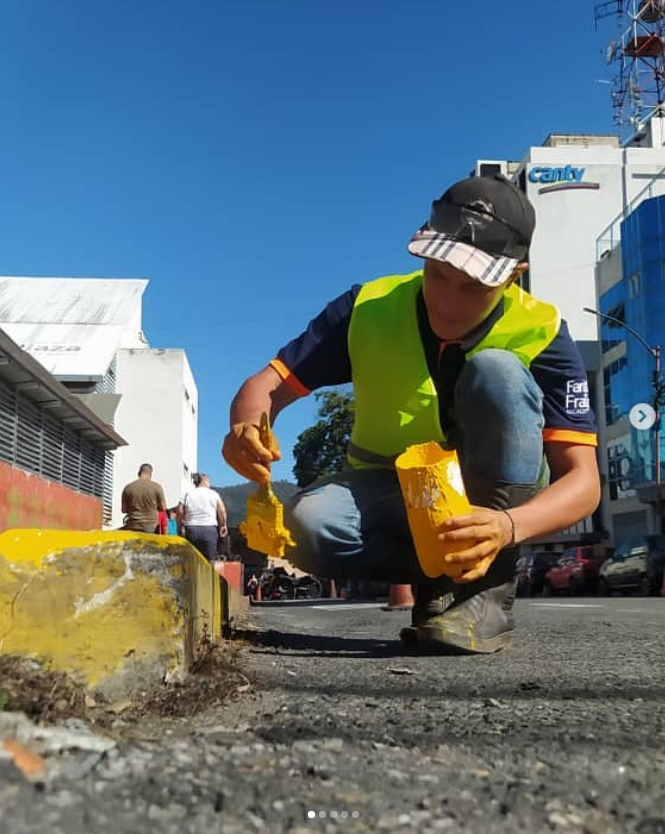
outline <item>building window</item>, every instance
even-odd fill
[[[623,301],[621,301],[606,311],[606,315],[618,320],[617,322],[611,322],[613,321],[606,322],[609,328],[621,326],[619,323],[625,323],[625,305]]]
[[[64,485],[85,495],[103,498],[106,467],[106,453],[98,447],[91,444],[78,432],[52,417],[45,409],[26,399],[17,391],[4,383],[0,383],[0,460],[54,482]]]
[[[611,425],[625,415],[620,404],[626,400],[626,396],[630,397],[630,382],[628,378],[627,357],[623,355],[603,369],[603,379],[606,425]]]
[[[608,483],[610,500],[615,500],[635,495],[633,485],[637,483],[642,483],[646,480],[644,459],[637,453],[632,450],[630,436],[627,435],[608,444],[607,449],[608,473]]]
[[[612,404],[608,404],[606,407],[606,423],[608,426],[611,425],[620,419],[622,415],[618,405]]]
[[[625,305],[623,300],[606,310],[602,310],[605,315],[611,317],[614,321],[603,318],[601,332],[601,344],[602,352],[605,353],[625,341],[625,332],[621,326],[625,321]]]
[[[634,273],[629,277],[628,282],[628,289],[630,298],[638,298],[641,294],[641,275],[639,271]]]

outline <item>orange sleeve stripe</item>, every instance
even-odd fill
[[[269,363],[269,364],[287,384],[292,390],[296,394],[300,397],[308,396],[311,392],[310,389],[305,387],[282,361],[274,357]]]
[[[572,443],[581,445],[598,446],[597,434],[593,433],[581,432],[565,429],[545,429],[543,432],[543,439],[546,443],[550,441]]]

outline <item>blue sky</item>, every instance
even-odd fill
[[[231,399],[243,379],[260,368],[332,298],[354,283],[418,267],[406,250],[407,239],[426,217],[430,203],[451,182],[468,174],[477,158],[522,158],[530,145],[540,144],[550,132],[614,133],[604,52],[617,30],[612,18],[595,26],[592,0],[527,1],[343,0],[328,4],[303,0],[116,0],[112,4],[83,0],[11,0],[0,9],[0,182],[0,273],[9,275],[147,278],[151,282],[144,297],[144,329],[152,347],[185,348],[200,391],[199,464],[218,486],[242,481],[218,455]],[[274,478],[292,478],[290,450],[299,433],[315,420],[316,402],[312,396],[282,413],[275,428],[286,456],[274,469]]]

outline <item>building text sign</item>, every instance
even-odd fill
[[[582,167],[577,167],[570,165],[559,167],[535,166],[530,169],[528,176],[529,181],[543,186],[537,190],[539,194],[549,193],[555,191],[585,189],[596,190],[600,188],[599,183],[586,181],[584,177],[586,169]]]

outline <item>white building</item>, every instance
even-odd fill
[[[123,485],[136,478],[140,462],[150,462],[154,468],[154,479],[162,484],[169,507],[177,504],[187,487],[191,487],[191,476],[196,470],[197,452],[198,392],[185,352],[179,349],[149,349],[123,348],[116,353],[116,387],[122,394],[116,413],[115,425],[123,427],[130,446],[115,451],[115,483],[121,491]],[[114,502],[113,526],[121,526],[119,494]]]
[[[595,267],[598,257],[596,241],[601,233],[614,223],[619,215],[650,185],[651,195],[665,192],[665,119],[657,118],[651,120],[629,145],[621,147],[617,136],[551,134],[541,146],[530,146],[522,162],[479,160],[475,167],[475,174],[490,173],[496,167],[520,185],[536,209],[537,226],[530,252],[529,291],[535,295],[558,305],[567,321],[573,338],[581,342],[597,343],[597,322],[593,316],[583,311],[584,307],[596,308]]]
[[[124,485],[135,478],[141,462],[150,462],[154,468],[154,478],[163,485],[168,504],[175,504],[190,483],[197,464],[198,392],[184,349],[150,349],[142,330],[142,297],[148,282],[144,280],[0,277],[0,322],[7,333],[120,434],[129,444],[113,453],[113,472],[108,475],[108,490],[104,497],[105,522],[112,527],[121,527],[120,497]]]

